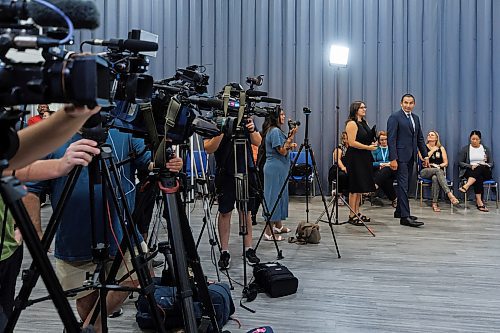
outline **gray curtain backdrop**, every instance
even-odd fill
[[[367,118],[370,124],[384,130],[390,113],[398,109],[401,96],[408,91],[416,96],[415,113],[420,116],[425,131],[433,129],[439,132],[450,159],[449,175],[458,180],[457,153],[468,142],[470,130],[479,129],[483,134],[483,143],[492,148],[496,166],[493,173],[498,180],[500,165],[500,149],[495,131],[500,127],[500,103],[493,102],[500,89],[500,0],[236,0],[96,0],[101,14],[101,26],[94,31],[79,31],[76,37],[77,46],[82,39],[99,38],[126,38],[129,29],[138,28],[160,34],[158,58],[151,60],[150,72],[158,79],[172,75],[177,68],[192,64],[204,64],[210,77],[210,93],[218,92],[228,82],[244,82],[246,76],[264,74],[265,82],[261,88],[274,97],[282,98],[288,117],[306,121],[301,109],[307,105],[311,110],[309,135],[324,186],[335,142],[336,69],[328,65],[329,45],[340,42],[350,47],[349,66],[339,69],[339,100],[341,130],[347,117],[349,104],[354,100],[364,100],[368,105]],[[302,142],[304,134],[303,128],[297,138],[298,143]]]

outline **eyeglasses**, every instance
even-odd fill
[[[367,109],[367,107],[365,106],[360,106],[359,109]]]

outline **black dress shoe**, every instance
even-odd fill
[[[406,226],[415,227],[419,227],[425,224],[422,222],[417,221],[412,219],[408,217],[405,218],[400,218],[400,224]]]
[[[409,218],[413,220],[417,220],[418,218],[416,216],[410,215]],[[394,218],[401,218],[400,214],[397,214],[395,211],[394,216]]]

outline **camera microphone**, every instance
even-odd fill
[[[99,25],[100,16],[94,1],[61,0],[50,0],[51,3],[67,15],[72,22],[75,29],[96,29]],[[33,18],[34,22],[41,26],[55,26],[66,27],[67,25],[62,16],[48,7],[37,3],[29,2],[27,4],[27,9],[29,16]]]
[[[111,49],[115,49],[121,51],[128,50],[132,52],[143,52],[158,51],[158,44],[154,42],[145,41],[134,39],[112,39],[108,40],[94,39],[86,42],[88,44],[93,45],[106,46]]]
[[[258,97],[267,96],[268,94],[268,93],[264,91],[252,90],[247,90],[246,92],[246,96],[251,97]]]
[[[218,99],[212,98],[199,97],[195,96],[191,96],[186,99],[191,103],[195,104],[203,108],[211,108],[222,109],[223,107],[223,101]]]
[[[271,103],[280,104],[281,102],[281,100],[276,98],[268,97],[264,97],[260,98],[261,103],[262,102]]]

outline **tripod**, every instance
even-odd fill
[[[306,165],[309,165],[309,158],[311,158],[312,170],[317,181],[323,204],[327,213],[328,221],[338,256],[340,259],[340,253],[331,221],[331,215],[328,213],[326,200],[323,194],[321,183],[319,179],[314,153],[310,144],[309,143],[308,133],[310,109],[304,108],[303,110],[306,117],[305,128],[305,134],[303,143],[300,146],[296,156],[292,162],[287,176],[281,188],[277,198],[269,215],[269,220],[276,209],[291,176],[294,168],[298,160],[303,149],[305,148]],[[309,178],[310,176],[307,172],[304,178],[306,185],[306,222],[309,222],[309,193],[310,189]],[[259,243],[265,231],[265,227],[260,236]],[[270,220],[265,222],[270,225]]]
[[[243,278],[244,276],[242,296],[249,301],[254,300],[258,292],[249,287],[247,275],[247,264],[245,246],[245,239],[248,234],[248,223],[251,223],[248,218],[249,188],[248,158],[249,154],[248,140],[245,136],[242,129],[239,125],[232,140],[233,144],[234,170],[234,177],[236,189],[236,205],[239,215],[239,234],[242,240]],[[240,302],[240,305],[246,309],[251,311],[253,311],[246,307]]]
[[[68,291],[68,294],[88,289],[99,289],[99,300],[92,315],[91,324],[96,321],[100,312],[104,332],[107,332],[106,321],[107,316],[106,305],[106,295],[109,288],[119,291],[138,291],[143,292],[153,310],[157,308],[153,293],[152,280],[146,265],[145,255],[140,246],[127,202],[125,194],[121,185],[118,171],[112,157],[111,148],[105,144],[100,144],[101,153],[93,160],[94,166],[100,166],[103,184],[103,199],[111,192],[111,198],[119,218],[124,237],[120,246],[126,250],[130,251],[131,261],[142,289],[112,286],[108,286],[114,281],[122,260],[122,256],[119,252],[114,260],[109,274],[106,279],[103,267],[108,258],[107,245],[101,243],[97,245],[93,236],[94,245],[92,252],[94,258],[98,263],[93,280],[87,286]],[[43,251],[47,251],[59,227],[64,209],[82,171],[82,167],[78,165],[70,174],[65,184],[59,201],[49,222],[42,239]],[[7,327],[8,331],[12,331],[23,309],[37,301],[28,301],[28,297],[36,284],[39,274],[37,270],[38,266],[32,263],[22,287],[16,300],[16,305]],[[153,314],[158,330],[164,333],[164,328],[161,324],[160,313],[156,310]],[[121,207],[117,194],[109,189],[113,183],[111,176],[122,200]],[[138,256],[135,255],[134,246],[132,242],[131,234],[138,252]],[[93,195],[91,190],[91,200]]]
[[[14,220],[17,224],[23,236],[26,245],[33,259],[32,267],[37,266],[40,271],[28,271],[25,276],[28,280],[33,274],[37,274],[37,278],[41,276],[49,294],[68,333],[69,332],[81,332],[78,322],[59,282],[52,266],[46,254],[50,243],[44,242],[45,236],[41,243],[30,217],[22,201],[27,192],[23,184],[17,178],[10,176],[0,178],[0,194],[3,201],[11,213]],[[19,139],[14,127],[18,117],[14,112],[5,111],[0,113],[0,141],[2,145],[0,149],[0,173],[9,168],[9,160],[16,155],[19,144]],[[11,313],[5,332],[13,332],[14,326],[9,324],[15,313]],[[2,239],[7,231],[5,226],[3,226]],[[92,333],[93,328],[89,327],[84,331]],[[4,249],[0,248],[0,252]]]
[[[67,331],[68,332],[81,332],[78,322],[59,282],[52,266],[46,254],[48,247],[44,241],[40,242],[38,236],[30,218],[22,202],[21,198],[26,195],[26,191],[23,185],[14,177],[1,177],[1,183],[0,190],[2,198],[8,207],[13,217],[17,222],[25,243],[32,256],[33,260],[32,267],[38,267],[39,272],[31,270],[26,276],[29,280],[34,275],[41,276],[52,300]],[[16,314],[13,312],[9,319],[5,332],[12,332],[16,322],[10,324]],[[7,160],[1,160],[1,170],[7,169],[8,164]],[[20,304],[16,301],[16,308]]]

